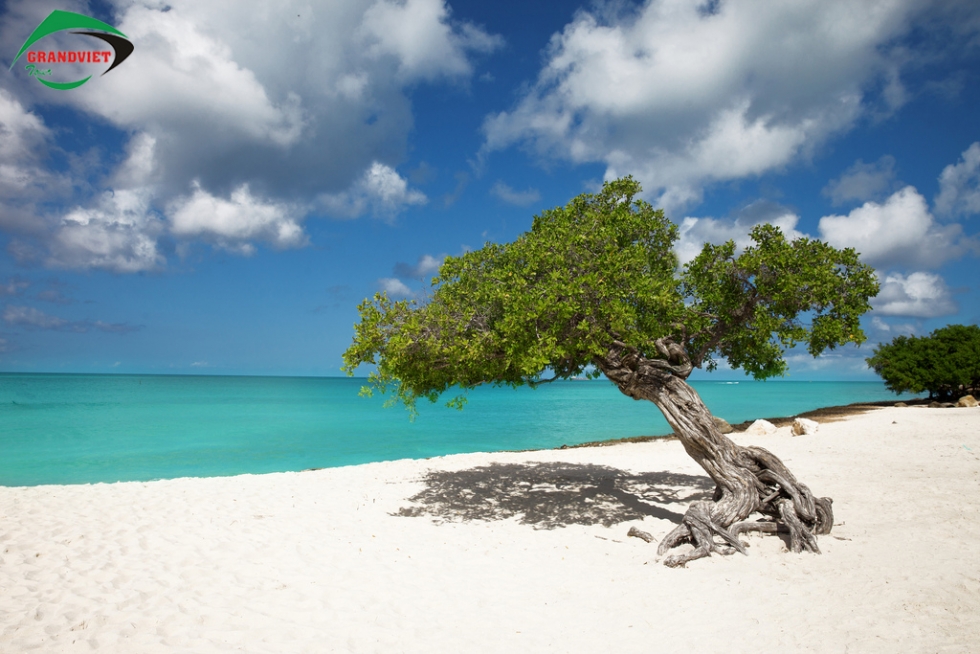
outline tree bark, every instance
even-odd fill
[[[788,533],[790,550],[819,552],[815,535],[830,533],[833,523],[831,498],[814,498],[808,487],[799,482],[777,457],[763,448],[739,446],[718,431],[707,408],[697,393],[685,380],[693,368],[683,347],[668,340],[660,340],[657,346],[664,358],[649,359],[622,343],[615,343],[606,356],[594,360],[595,365],[628,397],[652,401],[662,412],[689,455],[700,465],[716,484],[713,501],[693,502],[681,523],[663,539],[658,548],[661,556],[674,547],[686,543],[694,544],[694,551],[666,557],[665,565],[675,567],[716,552],[723,554],[744,553],[746,545],[738,537],[743,532]],[[753,513],[763,514],[767,519],[748,522]]]

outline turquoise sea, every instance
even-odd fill
[[[669,434],[670,428],[653,404],[629,400],[606,380],[557,382],[534,389],[480,388],[470,393],[468,406],[460,411],[426,403],[413,423],[404,408],[382,408],[383,398],[359,398],[360,379],[325,378],[36,374],[0,374],[0,486],[105,482],[284,471],[468,452],[549,448],[632,436]],[[712,412],[734,423],[761,417],[790,416],[820,407],[897,398],[877,382],[746,382],[701,381],[693,383]]]

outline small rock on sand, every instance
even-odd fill
[[[794,419],[792,426],[792,432],[794,436],[809,435],[816,433],[818,429],[818,423],[812,420],[798,417]]]
[[[771,422],[761,419],[754,421],[743,433],[754,435],[769,435],[775,433],[777,429]]]
[[[975,399],[973,395],[965,395],[959,399],[957,403],[957,407],[969,407],[967,408],[977,407],[980,403]]]
[[[712,419],[716,428],[717,428],[720,433],[725,434],[731,433],[733,430],[732,426],[725,420],[716,416],[713,416]]]

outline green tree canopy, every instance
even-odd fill
[[[582,375],[617,342],[650,359],[668,359],[665,341],[681,347],[694,367],[713,369],[720,358],[762,380],[786,371],[783,350],[803,342],[813,356],[847,342],[860,343],[865,338],[858,321],[878,287],[871,269],[860,263],[853,249],[838,250],[817,240],[803,238],[790,242],[772,225],[760,224],[751,231],[753,244],[738,255],[734,242],[706,246],[694,260],[680,269],[673,250],[679,231],[662,213],[636,197],[641,187],[631,177],[604,184],[601,193],[579,195],[566,206],[545,211],[534,219],[532,229],[508,245],[489,243],[481,249],[446,259],[433,283],[434,291],[426,301],[393,300],[381,293],[361,304],[353,343],[343,356],[348,374],[361,364],[375,364],[372,386],[391,391],[411,409],[420,396],[434,400],[453,385],[465,390],[482,383],[518,385],[539,383],[546,372],[554,379]]]
[[[958,393],[975,392],[980,388],[980,326],[950,325],[933,331],[929,336],[919,337],[897,336],[891,343],[879,345],[866,361],[882,378],[888,388],[896,393],[910,392],[917,393],[928,391],[932,398],[948,399]]]

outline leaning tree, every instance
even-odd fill
[[[599,194],[582,194],[567,205],[536,215],[531,230],[509,244],[493,244],[444,261],[427,299],[394,301],[382,293],[361,304],[353,342],[343,356],[348,375],[362,364],[374,364],[370,385],[413,410],[419,397],[434,401],[451,387],[461,391],[448,404],[462,407],[466,390],[481,384],[531,385],[578,376],[606,376],[628,397],[651,401],[658,406],[687,451],[716,483],[713,500],[692,503],[681,523],[659,545],[660,556],[681,543],[692,543],[694,550],[664,559],[672,567],[713,553],[746,552],[738,535],[746,531],[787,532],[792,550],[819,552],[815,535],[829,533],[833,522],[830,498],[816,498],[777,457],[761,447],[739,446],[719,432],[708,409],[686,380],[694,368],[714,369],[720,358],[760,380],[785,373],[784,350],[802,342],[814,356],[845,343],[865,340],[858,320],[879,288],[872,269],[860,262],[854,249],[839,250],[807,237],[788,242],[776,227],[762,223],[751,230],[752,245],[738,253],[735,243],[705,244],[699,255],[681,268],[673,251],[679,229],[637,196],[641,186],[630,177],[605,184]],[[767,519],[748,521],[756,512]]]

